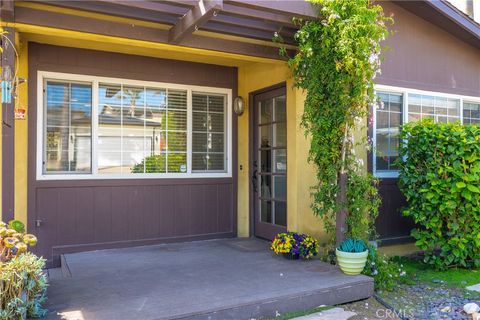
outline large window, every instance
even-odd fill
[[[231,164],[228,160],[231,152],[231,121],[228,110],[231,90],[225,89],[175,85],[117,79],[39,72],[39,81],[43,86],[39,92],[44,95],[38,100],[44,102],[39,107],[39,144],[38,149],[39,159],[38,178],[50,179],[71,178],[74,173],[76,178],[181,177],[231,176]]]
[[[417,121],[423,119],[429,118],[439,123],[447,123],[460,122],[464,124],[476,124],[480,123],[480,98],[459,96],[454,95],[391,87],[378,85],[376,93],[380,103],[374,114],[373,133],[374,154],[373,157],[373,171],[376,176],[381,177],[396,177],[398,174],[398,169],[395,163],[398,157],[399,137],[399,129],[402,123]]]

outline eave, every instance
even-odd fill
[[[293,18],[312,19],[317,18],[317,10],[311,3],[301,0],[266,0],[262,1],[242,0],[187,0],[175,1],[171,0],[157,1],[114,0],[76,1],[45,0],[25,1],[0,0],[2,4],[0,11],[2,15],[2,25],[17,26],[23,28],[27,26],[47,28],[54,30],[65,30],[90,34],[144,41],[173,46],[194,48],[268,59],[279,60],[283,59],[279,54],[279,44],[273,42],[274,34],[279,34],[284,40],[284,44],[291,54],[297,48],[293,37],[298,28],[293,23]]]
[[[450,33],[456,37],[477,48],[480,48],[480,25],[446,2],[442,0],[416,0],[412,1],[398,0],[393,0],[394,3],[439,27]]]

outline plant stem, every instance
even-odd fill
[[[348,124],[345,124],[345,128],[344,137],[342,142],[341,157],[341,164],[340,171],[338,174],[338,182],[339,190],[337,198],[338,209],[336,215],[336,242],[337,246],[344,240],[346,231],[346,218],[348,213],[347,206],[347,184],[346,161],[346,156],[348,140],[348,135],[349,129]]]

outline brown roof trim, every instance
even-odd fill
[[[40,10],[24,7],[17,7],[15,10],[15,23],[22,24],[76,31],[113,37],[124,38],[168,44],[169,31],[165,30],[110,21],[49,11]],[[262,58],[278,60],[284,60],[279,54],[278,47],[262,45],[252,43],[209,37],[193,34],[183,41],[180,46],[202,49]]]
[[[393,0],[394,3],[424,19],[445,30],[460,39],[475,47],[480,48],[480,25],[475,22],[471,19],[457,10],[449,4],[442,0],[423,0],[417,1]]]
[[[466,13],[462,11],[458,8],[453,5],[453,4],[448,1],[450,0],[442,0],[444,3],[450,7],[455,11],[465,18],[469,20],[479,27],[480,29],[480,23],[474,20],[474,18],[470,16]]]

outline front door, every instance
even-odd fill
[[[287,137],[286,114],[286,90],[284,86],[276,89],[263,92],[254,96],[253,136],[252,165],[252,193],[255,236],[272,240],[277,233],[286,231],[287,221]]]

